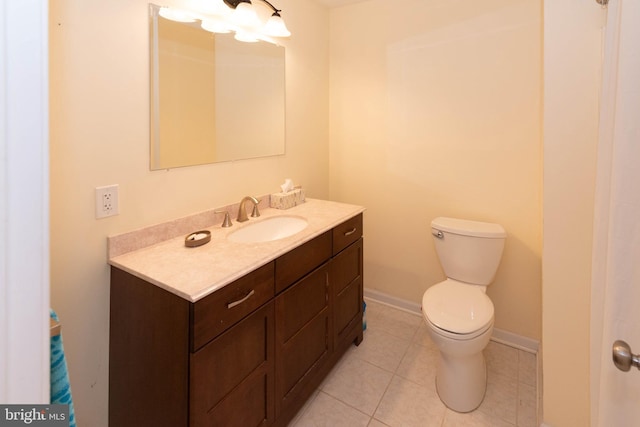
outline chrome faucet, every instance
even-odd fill
[[[259,217],[260,215],[258,208],[259,201],[254,197],[250,196],[246,196],[240,202],[238,211],[237,220],[239,222],[244,222],[248,220],[245,204],[245,202],[250,201],[253,203],[253,209],[251,217]]]

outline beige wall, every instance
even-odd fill
[[[543,402],[545,423],[553,427],[589,426],[589,343],[591,259],[596,149],[598,134],[600,76],[601,70],[601,28],[605,13],[595,1],[554,0],[545,2],[545,37],[544,170],[544,245],[543,268],[543,371],[544,377]]]
[[[542,160],[541,139],[542,49],[540,0],[466,0],[447,2],[409,0],[400,7],[390,1],[372,0],[331,11],[331,86],[330,177],[332,198],[365,205],[365,287],[419,304],[426,288],[444,279],[431,239],[429,221],[438,216],[450,216],[501,223],[509,233],[501,266],[488,292],[495,305],[496,327],[535,339],[541,338],[541,234]]]
[[[83,1],[57,0],[50,2],[51,166],[51,303],[63,321],[63,338],[68,359],[78,425],[99,427],[107,425],[109,274],[106,258],[106,236],[236,202],[246,194],[260,195],[278,190],[285,176],[304,185],[310,197],[328,198],[328,11],[309,0],[277,0],[293,36],[287,42],[287,155],[278,157],[154,172],[149,172],[148,47],[147,0]],[[96,221],[94,211],[94,187],[111,184],[120,184],[120,215]]]

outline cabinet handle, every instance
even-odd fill
[[[344,233],[344,237],[349,236],[355,233],[356,232],[356,228],[354,226],[354,228]]]
[[[325,274],[325,286],[326,290],[325,295],[325,302],[328,303],[329,299],[329,285],[330,283],[329,278],[329,274],[327,271]]]
[[[252,296],[255,294],[255,290],[251,290],[246,296],[241,299],[227,304],[227,308],[230,309],[236,306],[241,304],[247,300]]]

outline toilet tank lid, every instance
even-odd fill
[[[483,222],[461,219],[445,217],[437,217],[431,223],[431,227],[441,231],[447,232],[455,234],[468,236],[490,238],[506,238],[506,230],[499,224]]]

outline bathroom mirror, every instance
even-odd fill
[[[265,42],[247,43],[235,40],[232,34],[216,34],[203,30],[198,23],[175,22],[159,16],[159,6],[150,5],[150,169],[155,170],[285,154],[285,54],[284,47]]]

